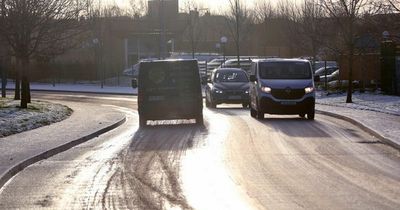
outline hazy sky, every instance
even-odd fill
[[[219,11],[224,8],[228,5],[229,0],[194,0],[200,3],[203,7],[210,9],[210,11]],[[107,0],[110,2],[115,2],[119,5],[121,6],[125,6],[129,4],[129,0]],[[241,0],[250,6],[252,6],[255,1],[258,1],[256,0]],[[180,7],[183,7],[186,1],[192,1],[190,0],[179,0]],[[272,2],[277,0],[271,0]]]

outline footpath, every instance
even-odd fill
[[[65,120],[58,123],[6,137],[0,139],[0,188],[17,173],[32,164],[39,161],[52,156],[113,129],[125,122],[125,116],[117,111],[104,107],[73,102],[66,103],[62,102],[74,110],[72,116]],[[376,137],[381,141],[400,150],[400,97],[394,96],[385,96],[381,94],[368,93],[364,94],[354,94],[353,99],[354,103],[350,104],[344,103],[345,99],[345,95],[336,94],[327,96],[323,92],[318,92],[316,108],[317,113],[327,115],[348,121],[358,126],[367,132]],[[57,85],[47,84],[33,83],[30,90],[37,91],[61,91],[87,93],[118,94],[137,95],[136,90],[129,87],[104,86],[102,89],[98,84],[55,84]],[[13,83],[7,85],[7,89],[13,89]]]
[[[17,173],[30,165],[59,153],[67,150],[77,145],[96,137],[117,127],[125,122],[125,115],[115,110],[108,107],[83,103],[71,102],[61,102],[65,105],[69,107],[74,111],[70,117],[63,121],[46,126],[5,137],[0,138],[0,189]]]

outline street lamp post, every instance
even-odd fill
[[[228,40],[227,37],[223,36],[220,38],[220,41],[222,46],[223,54],[223,59],[225,63],[225,46]]]
[[[95,45],[95,49],[96,71],[100,71],[96,68],[100,68],[101,86],[102,89],[104,86],[104,77],[105,77],[104,73],[104,69],[102,65],[102,47],[100,42],[98,38],[95,38],[92,40],[94,45]]]

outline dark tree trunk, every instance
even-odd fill
[[[28,86],[28,79],[26,75],[24,75],[23,77],[22,75],[21,86],[21,97],[20,108],[27,108],[28,100],[28,90],[27,92]]]
[[[28,100],[27,98],[28,103],[31,103],[31,95],[30,86],[30,82],[28,78],[27,88]]]
[[[20,78],[21,66],[19,60],[17,60],[16,64],[16,68],[15,83],[15,87],[14,100],[19,100],[21,99],[20,84]]]
[[[349,54],[348,57],[349,72],[348,73],[348,85],[347,94],[346,103],[352,103],[352,88],[353,90],[352,83],[353,82],[352,79],[353,61],[353,50],[351,49]]]
[[[2,68],[1,64],[0,66],[1,78],[2,83],[2,87],[1,87],[2,89],[1,94],[4,99],[6,96],[6,91],[7,79],[6,68]]]
[[[29,94],[30,96],[29,89],[29,84],[28,75],[29,69],[28,71],[29,65],[29,57],[24,57],[22,60],[21,79],[22,77],[21,86],[21,100],[20,107],[23,108],[27,108],[27,106],[29,102]]]

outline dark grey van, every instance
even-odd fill
[[[197,60],[159,60],[161,61],[140,62],[138,81],[134,80],[132,86],[138,88],[138,107],[140,126],[146,126],[148,120],[161,120],[184,119],[195,119],[197,124],[203,124],[202,103],[202,97],[200,79]]]
[[[314,119],[315,113],[315,94],[314,77],[312,71],[312,66],[308,60],[298,59],[267,59],[263,60],[255,60],[252,64],[250,78],[250,88],[249,92],[250,96],[250,108],[251,116],[263,119],[265,113],[272,114],[297,114],[304,118],[306,114],[308,119]],[[315,80],[319,80],[317,76]]]

